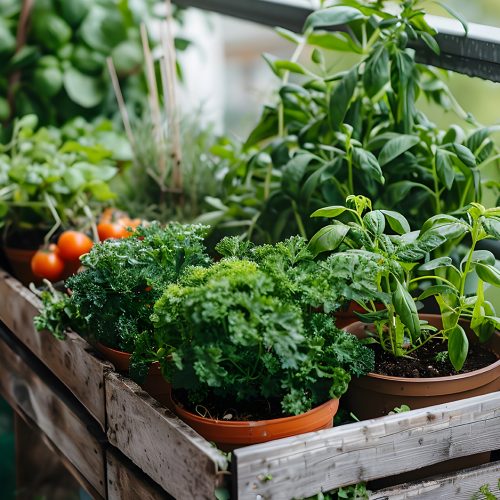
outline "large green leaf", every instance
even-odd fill
[[[488,264],[478,263],[476,265],[476,272],[480,279],[497,287],[500,287],[500,270],[493,266]]]
[[[367,213],[363,218],[363,220],[368,230],[372,233],[377,236],[383,234],[385,227],[385,218],[382,212],[378,210],[374,210]]]
[[[339,130],[340,126],[343,122],[350,103],[353,97],[357,81],[357,68],[356,66],[348,72],[344,76],[334,89],[330,98],[329,117],[330,124],[333,130]]]
[[[330,207],[326,207],[316,210],[312,215],[311,213],[311,217],[321,217],[334,218],[341,214],[347,210],[347,208],[342,206],[328,206]]]
[[[458,323],[455,327],[448,331],[448,351],[450,360],[456,371],[460,371],[467,357],[469,344],[468,339],[463,328]]]
[[[366,172],[371,178],[375,180],[383,185],[385,180],[380,166],[375,156],[370,152],[364,149],[359,147],[355,147],[352,151],[352,157],[354,165],[359,168]]]
[[[411,135],[401,135],[388,141],[382,149],[379,156],[379,163],[382,167],[413,147],[420,142],[419,137]]]
[[[332,26],[337,26],[351,22],[356,20],[365,18],[364,14],[357,9],[357,8],[345,6],[335,6],[329,8],[318,10],[309,15],[305,22],[303,30],[305,31],[312,28]]]
[[[419,318],[415,303],[413,299],[409,293],[397,279],[396,281],[396,286],[392,298],[394,307],[402,322],[407,328],[411,336],[413,341],[416,341],[420,335],[421,331]]]
[[[100,78],[88,76],[80,72],[73,67],[69,67],[64,73],[64,89],[72,101],[85,108],[91,108],[101,103],[105,94],[104,86]]]
[[[406,218],[398,212],[386,210],[380,210],[386,218],[388,223],[392,230],[399,234],[405,234],[410,232],[411,230],[410,226]]]
[[[449,257],[445,256],[446,257],[440,257],[429,261],[419,266],[418,270],[421,271],[428,271],[444,267],[447,267],[452,264],[453,260]]]
[[[369,97],[373,97],[381,91],[384,86],[390,81],[389,64],[389,53],[385,45],[381,45],[380,48],[373,52],[367,61],[364,69],[363,78],[363,84],[366,92]]]
[[[453,166],[453,164],[450,157],[450,153],[442,149],[438,149],[436,153],[436,168],[439,179],[444,186],[449,190],[451,189],[455,176],[455,172]]]
[[[308,245],[308,248],[311,252],[315,256],[322,252],[335,250],[342,242],[349,231],[349,226],[342,224],[336,224],[327,226],[319,230],[311,239]]]
[[[295,156],[287,163],[282,172],[282,185],[283,191],[295,199],[298,197],[302,183],[303,177],[310,162],[317,158],[313,155],[308,153],[300,154]]]

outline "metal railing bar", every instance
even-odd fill
[[[428,16],[428,22],[438,30],[437,40],[441,49],[441,56],[436,56],[425,46],[421,44],[414,46],[419,61],[428,64],[469,75],[500,82],[500,28],[472,23],[469,24],[469,34],[465,36],[464,30],[458,21],[451,19],[435,16]],[[278,26],[297,32],[301,31],[306,18],[313,10],[306,6],[291,5],[282,0],[172,0],[178,5],[184,7],[194,7],[253,22],[273,27]],[[343,26],[336,26],[335,30],[344,30]]]

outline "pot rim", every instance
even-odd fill
[[[461,380],[471,378],[500,368],[500,357],[497,361],[482,368],[465,373],[438,377],[403,377],[383,375],[371,372],[365,375],[366,377],[395,382],[401,382],[413,384],[421,384],[438,383],[453,380]],[[419,315],[420,317],[435,318],[440,318],[440,314],[432,314],[424,313]],[[356,324],[366,324],[360,321],[356,321],[344,327],[344,330],[348,331],[348,328]],[[500,331],[495,330],[496,335],[500,336]]]
[[[259,420],[239,421],[229,421],[204,417],[191,412],[180,406],[176,400],[172,398],[175,411],[192,420],[204,425],[217,426],[223,425],[229,428],[246,427],[257,427],[271,425],[275,425],[287,422],[287,423],[304,418],[316,413],[319,413],[331,406],[331,411],[334,412],[338,409],[339,399],[331,399],[320,405],[313,408],[305,413],[272,419]]]

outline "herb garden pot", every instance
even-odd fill
[[[411,409],[416,409],[494,392],[500,390],[500,344],[500,332],[495,332],[492,339],[484,346],[496,355],[498,361],[488,366],[471,372],[443,377],[419,378],[396,377],[371,373],[358,379],[353,378],[345,397],[350,410],[360,419],[374,418],[386,415],[396,407],[406,403]],[[367,337],[366,323],[356,322],[344,328],[359,338]],[[440,315],[422,314],[421,318],[427,320],[431,325],[442,328]],[[477,342],[477,338],[467,325],[463,324],[470,342]]]
[[[485,346],[498,357],[496,362],[483,368],[471,372],[443,377],[419,378],[412,378],[388,376],[371,373],[363,377],[352,379],[345,397],[349,408],[360,420],[374,418],[386,415],[395,408],[405,404],[412,410],[494,392],[500,390],[500,332],[497,331]],[[378,481],[375,486],[379,488],[416,480],[432,475],[448,473],[465,468],[484,464],[490,461],[490,452],[447,460],[433,465]],[[359,338],[366,338],[366,323],[357,322],[343,328]],[[442,329],[441,315],[421,314],[420,318],[428,321],[432,325]],[[466,322],[462,322],[470,343],[478,342],[477,338]]]
[[[140,384],[142,388],[163,405],[172,410],[173,406],[171,400],[171,385],[162,375],[159,362],[153,362],[150,367],[146,378],[142,384]],[[114,365],[117,371],[121,372],[128,373],[130,365],[131,354],[108,347],[100,343],[96,343],[96,347],[103,356]]]
[[[305,413],[299,415],[267,420],[251,421],[231,421],[219,420],[203,417],[186,410],[173,399],[174,409],[178,416],[206,439],[213,442],[223,451],[231,451],[236,448],[264,442],[333,427],[333,418],[337,411],[339,403],[338,398],[327,402]]]
[[[6,258],[10,266],[12,273],[20,282],[26,286],[33,282],[37,285],[41,283],[41,279],[34,275],[31,269],[31,261],[37,250],[35,249],[21,249],[5,246],[4,250]]]

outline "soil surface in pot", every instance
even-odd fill
[[[188,399],[185,391],[175,390],[175,400],[181,407],[192,413],[202,417],[228,421],[246,421],[267,420],[285,417],[281,408],[280,401],[276,400],[263,400],[239,401],[236,406],[234,400],[226,401],[213,397],[208,397],[204,404],[193,405]]]
[[[447,354],[444,344],[440,344],[429,342],[412,353],[410,358],[406,357],[396,358],[382,349],[378,344],[369,345],[375,352],[375,368],[374,372],[381,375],[412,378],[423,377],[421,378],[436,377],[441,377],[471,372],[485,367],[496,362],[497,358],[495,354],[483,348],[478,344],[470,344],[467,358],[462,370],[456,372],[449,360]],[[436,354],[443,352],[444,361],[436,361]]]

